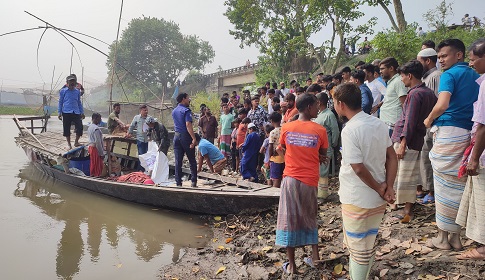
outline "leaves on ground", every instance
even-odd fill
[[[215,275],[217,275],[223,272],[224,270],[225,272],[226,267],[224,266],[222,266],[216,271]]]
[[[342,264],[338,264],[334,267],[333,272],[334,276],[341,276],[343,271],[343,266]]]

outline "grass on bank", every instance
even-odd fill
[[[0,115],[43,115],[43,109],[38,107],[34,108],[28,107],[12,106],[0,106]]]

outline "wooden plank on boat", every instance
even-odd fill
[[[258,190],[267,188],[267,185],[251,182],[243,180],[240,178],[225,176],[223,176],[219,174],[210,173],[206,172],[198,172],[197,175],[201,177],[206,178],[212,179],[231,184],[241,187],[249,189],[252,189],[256,191]],[[182,171],[187,174],[190,174],[190,169],[188,168],[182,168]]]

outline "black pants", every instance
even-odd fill
[[[175,178],[177,185],[181,185],[182,181],[182,172],[183,158],[186,154],[190,164],[191,176],[191,181],[196,184],[197,180],[197,164],[195,156],[195,148],[190,148],[192,141],[190,134],[186,133],[177,133],[176,131],[173,142],[174,144],[175,166]]]
[[[75,132],[77,136],[82,136],[83,132],[82,120],[80,114],[68,113],[62,113],[63,129],[63,136],[67,137],[71,135],[71,130],[70,132],[71,124],[74,123],[75,125]]]

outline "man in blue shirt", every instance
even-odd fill
[[[438,46],[438,57],[441,67],[445,71],[441,74],[438,90],[438,101],[424,122],[426,127],[432,127],[430,131],[434,133],[434,144],[429,154],[430,160],[433,168],[436,209],[436,221],[438,228],[438,236],[432,239],[433,245],[440,249],[450,249],[461,250],[462,246],[460,238],[460,232],[461,228],[455,221],[467,178],[459,178],[458,173],[464,152],[470,144],[470,131],[472,127],[473,104],[478,98],[479,87],[475,80],[480,76],[464,62],[465,52],[465,46],[463,42],[457,39],[449,39],[441,42]]]
[[[372,92],[368,86],[364,83],[366,75],[364,71],[362,70],[356,70],[351,73],[350,78],[350,82],[354,83],[358,85],[361,92],[361,103],[362,111],[367,114],[370,114],[374,100],[373,99]]]
[[[141,114],[135,115],[130,125],[127,133],[125,137],[129,138],[132,137],[135,132],[136,127],[136,134],[135,136],[137,145],[137,149],[138,155],[142,155],[148,152],[148,137],[147,133],[150,127],[146,124],[146,120],[150,117],[152,117],[148,115],[148,108],[146,104],[144,104],[139,107],[140,113]],[[137,169],[144,172],[145,170],[140,164]]]
[[[172,112],[172,116],[174,123],[174,127],[175,133],[173,143],[174,143],[175,165],[175,178],[177,186],[182,186],[182,167],[184,154],[186,154],[190,164],[192,187],[197,187],[197,164],[195,156],[195,152],[196,138],[193,129],[193,121],[191,109],[189,108],[191,99],[189,97],[187,93],[180,93],[176,98],[178,105]]]
[[[217,147],[206,139],[201,139],[200,135],[196,133],[195,135],[196,139],[196,146],[198,146],[199,153],[198,162],[198,172],[202,171],[202,166],[205,158],[207,165],[212,173],[216,173],[220,174],[226,165],[227,159]]]
[[[74,144],[75,147],[80,146],[79,140],[83,133],[82,119],[84,119],[84,112],[80,97],[81,95],[80,90],[76,88],[77,82],[75,75],[69,75],[66,79],[68,86],[61,89],[59,93],[60,93],[58,105],[58,118],[63,121],[63,136],[65,136],[67,141],[69,150],[72,149],[70,138],[71,133],[70,129],[71,123],[75,123],[75,128],[76,136]]]

